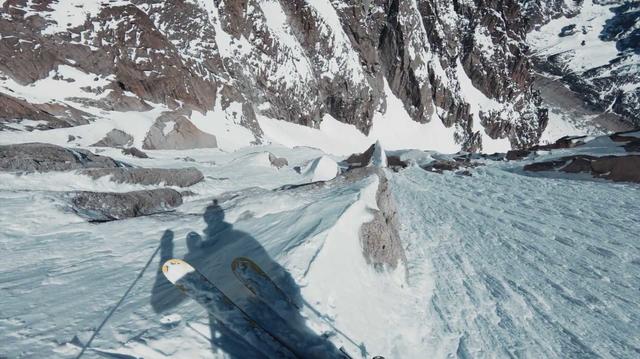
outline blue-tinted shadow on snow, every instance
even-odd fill
[[[297,342],[295,347],[307,347],[310,353],[295,353],[304,358],[344,358],[340,351],[324,337],[318,335],[307,328],[303,317],[296,310],[285,319],[286,327],[273,328],[272,323],[281,321],[270,321],[265,313],[273,312],[264,304],[270,298],[256,298],[233,274],[231,264],[236,257],[248,257],[261,267],[298,307],[302,307],[302,300],[299,289],[291,275],[270,256],[260,242],[248,233],[234,229],[233,225],[225,221],[225,212],[215,200],[204,212],[205,228],[202,235],[195,232],[188,233],[186,240],[188,252],[183,258],[217,286],[250,316],[269,331],[284,331],[288,333],[271,333],[281,337],[288,337],[294,332],[296,338],[303,338],[304,346]],[[161,239],[161,256],[150,302],[155,313],[165,313],[188,298],[164,277],[161,267],[164,262],[174,257],[174,232],[166,229]],[[232,358],[261,358],[265,357],[210,314],[209,321],[211,344],[214,352],[221,350]]]

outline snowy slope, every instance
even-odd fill
[[[638,266],[639,251],[635,241],[639,222],[630,214],[636,212],[640,192],[636,186],[529,177],[505,169],[489,166],[473,174],[478,178],[432,174],[413,168],[394,178],[393,182],[406,226],[405,235],[424,253],[432,283],[426,323],[433,334],[423,347],[435,357],[490,357],[503,358],[517,356],[540,358],[636,357],[640,343],[637,336],[640,304],[634,290],[639,285]]]
[[[376,175],[348,179],[342,176],[328,183],[281,190],[281,185],[308,183],[308,176],[292,170],[324,155],[310,148],[265,147],[226,153],[217,150],[151,151],[152,159],[131,161],[136,164],[171,168],[196,165],[207,179],[189,189],[197,193],[175,212],[93,225],[69,212],[61,190],[85,189],[120,191],[138,188],[83,178],[73,182],[58,174],[1,175],[0,245],[11,260],[0,263],[0,282],[3,293],[0,326],[0,353],[9,357],[72,357],[132,282],[163,239],[174,238],[171,256],[192,261],[229,295],[241,302],[246,294],[224,263],[239,254],[252,257],[270,271],[286,267],[304,299],[303,316],[315,335],[326,333],[337,346],[342,346],[356,358],[380,355],[391,358],[509,357],[636,357],[640,303],[634,290],[640,283],[640,252],[634,242],[640,226],[631,214],[639,211],[640,193],[638,185],[579,180],[566,176],[554,179],[522,172],[522,163],[481,160],[485,166],[474,168],[472,177],[427,172],[415,165],[398,173],[386,171],[399,212],[400,236],[406,252],[406,265],[381,272],[366,264],[358,237],[361,224],[372,219],[379,179]],[[170,287],[159,285],[159,255],[95,340],[85,357],[225,358],[224,351],[211,349],[208,316],[195,302],[180,299]],[[193,231],[205,237],[217,232],[208,211],[212,198],[219,199],[225,226],[232,226],[235,240],[213,253],[215,260],[200,263],[183,240]],[[262,156],[267,151],[289,159],[290,165],[279,170],[260,161],[245,161]],[[412,150],[401,156],[419,163],[448,156]],[[599,140],[586,147],[574,149],[588,153],[610,145]],[[106,154],[125,160],[116,149]],[[187,154],[197,162],[182,161]],[[225,342],[225,351],[235,347]],[[543,156],[563,156],[563,152]]]

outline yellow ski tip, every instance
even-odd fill
[[[175,283],[187,274],[196,270],[186,262],[180,259],[171,259],[166,261],[162,267],[162,271],[165,276],[170,282]]]

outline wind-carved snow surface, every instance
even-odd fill
[[[429,314],[424,323],[432,333],[422,345],[432,358],[509,357],[560,358],[637,357],[640,346],[640,302],[637,292],[640,281],[640,250],[636,242],[640,224],[632,214],[637,212],[640,190],[634,185],[617,185],[587,181],[527,177],[495,166],[489,166],[470,177],[431,174],[414,167],[391,178],[404,230],[400,233],[411,248],[421,248],[428,264],[433,287],[427,306]]]
[[[0,263],[2,289],[0,327],[0,353],[7,356],[74,358],[79,352],[78,343],[85,342],[167,235],[173,238],[171,258],[184,258],[189,252],[185,239],[188,233],[215,233],[205,211],[216,197],[224,213],[223,222],[252,238],[243,255],[271,259],[290,273],[306,302],[302,309],[308,327],[360,359],[361,350],[388,358],[533,357],[537,358],[602,357],[636,358],[640,342],[640,302],[636,290],[640,285],[640,248],[635,244],[640,225],[633,215],[639,211],[640,191],[636,185],[525,175],[514,162],[484,161],[485,166],[473,170],[473,177],[429,173],[416,166],[397,173],[385,170],[398,209],[399,233],[406,256],[406,266],[380,272],[366,263],[358,236],[360,225],[373,219],[379,182],[376,175],[347,180],[342,176],[328,183],[281,190],[284,185],[309,183],[310,178],[293,170],[325,155],[316,149],[268,146],[228,153],[215,149],[180,151],[150,151],[151,160],[125,157],[115,148],[102,153],[141,166],[172,168],[195,166],[203,172],[206,180],[188,189],[194,192],[176,212],[92,225],[70,212],[61,190],[128,190],[137,188],[60,174],[3,175],[0,179],[0,247],[9,259]],[[211,350],[208,316],[196,302],[186,299],[176,306],[156,312],[149,303],[171,299],[172,293],[165,287],[157,287],[160,266],[167,258],[158,256],[94,341],[87,357],[99,355],[153,358],[224,358],[223,352]],[[242,287],[227,269],[220,267],[210,278],[235,300],[242,300]],[[290,165],[279,170],[264,165],[267,152],[288,159]],[[415,151],[406,154],[419,162],[448,156]],[[611,148],[604,138],[583,151]],[[186,258],[197,270],[207,270],[194,256]],[[225,258],[238,254],[226,246],[217,254]],[[249,166],[248,159],[262,160]]]

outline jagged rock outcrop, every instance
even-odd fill
[[[78,149],[70,149],[50,144],[38,143],[26,143],[20,144],[0,146],[0,171],[28,172],[37,172],[64,171],[87,168],[109,168],[128,167],[129,165],[104,156],[94,154],[86,150]]]
[[[199,148],[213,148],[217,147],[217,142],[216,137],[200,130],[185,117],[181,115],[170,113],[166,113],[159,117],[149,131],[143,143],[143,149],[155,150],[162,149],[175,149],[179,150]]]
[[[121,193],[87,192],[76,192],[69,194],[72,210],[80,216],[92,222],[100,222],[116,220],[149,215],[169,211],[181,205],[183,201],[180,193],[172,189],[163,188],[161,189],[146,190]]]
[[[282,157],[278,157],[275,155],[269,152],[268,157],[269,161],[273,167],[280,169],[280,168],[288,166],[288,161],[286,158]]]
[[[534,163],[524,166],[524,170],[533,172],[550,171],[556,170],[568,173],[586,173],[591,175],[595,178],[599,178],[611,180],[615,182],[631,182],[640,183],[640,155],[610,156],[604,156],[576,155],[564,157],[560,159],[551,161]]]
[[[63,2],[46,0],[35,3],[25,0],[8,0],[2,3],[0,22],[0,73],[8,84],[26,85],[56,76],[67,81],[78,81],[82,92],[57,100],[73,108],[87,106],[106,111],[145,111],[158,104],[183,113],[187,122],[192,114],[212,111],[230,126],[237,125],[250,129],[255,138],[248,142],[260,142],[263,136],[255,114],[316,127],[326,113],[368,134],[376,113],[386,111],[387,84],[391,93],[402,101],[408,114],[417,122],[441,121],[448,127],[455,127],[455,140],[466,150],[481,150],[482,142],[492,138],[508,138],[514,147],[527,147],[536,143],[546,123],[546,116],[531,85],[530,62],[523,54],[526,27],[517,1],[455,2],[440,0],[300,1],[252,0],[190,1],[182,0],[160,3],[149,0],[131,0],[94,6],[78,0]],[[158,125],[153,127],[145,148],[185,147],[178,139],[160,140]],[[75,7],[86,14],[86,18],[65,19],[64,6]],[[61,70],[76,72],[87,78],[79,81]],[[225,131],[213,136],[227,136]]]
[[[202,172],[195,168],[168,169],[156,168],[101,168],[97,169],[86,169],[79,172],[81,174],[87,175],[95,179],[106,176],[110,176],[110,180],[114,182],[145,185],[159,185],[183,187],[188,187],[200,182],[204,179]]]
[[[131,146],[134,140],[133,136],[121,130],[113,129],[105,135],[105,137],[91,146],[96,147],[115,147],[117,148]]]
[[[376,195],[377,210],[371,211],[374,217],[372,221],[363,224],[360,229],[359,235],[363,251],[363,255],[369,264],[380,270],[387,268],[393,269],[398,267],[399,264],[406,265],[406,256],[398,233],[399,223],[396,205],[389,187],[388,180],[381,169],[376,169],[377,175],[379,179],[379,183]]]
[[[148,159],[149,157],[146,153],[142,151],[135,147],[132,147],[128,148],[123,148],[121,152],[125,155],[127,155],[132,156],[137,158]]]
[[[344,162],[349,170],[373,165],[376,167],[388,167],[395,171],[405,168],[409,165],[398,157],[399,156],[389,155],[382,149],[380,142],[373,144],[365,151],[361,153],[356,153],[349,156]],[[377,161],[381,166],[377,166],[373,163]],[[378,154],[377,159],[376,158],[376,153]]]
[[[42,104],[32,103],[6,94],[0,93],[0,130],[12,123],[20,123],[24,120],[35,121],[34,125],[31,125],[28,130],[33,129],[44,130],[56,128],[69,127],[86,124],[93,119],[93,116],[70,106],[54,103],[48,103]]]

